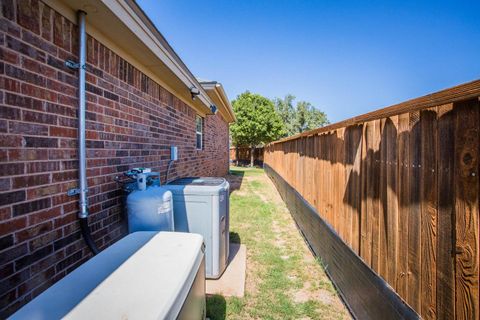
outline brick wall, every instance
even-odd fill
[[[78,210],[77,197],[68,197],[65,191],[77,185],[77,74],[62,66],[66,58],[76,60],[77,44],[77,29],[72,23],[39,1],[16,0],[2,0],[0,23],[0,228],[0,318],[10,314],[88,259],[90,255],[81,238],[76,217]],[[173,167],[172,178],[190,175],[222,176],[228,171],[228,125],[218,116],[207,116],[204,123],[204,151],[195,150],[195,111],[92,37],[88,37],[87,102],[87,155],[90,213],[90,224],[98,246],[104,248],[125,235],[126,231],[121,202],[121,191],[113,180],[116,175],[136,166],[146,166],[165,172],[171,144],[179,146],[179,160]]]

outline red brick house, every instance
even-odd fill
[[[86,84],[86,156],[90,229],[95,242],[101,250],[126,235],[122,204],[122,193],[114,177],[133,167],[151,167],[165,173],[172,145],[178,146],[178,160],[172,168],[171,178],[197,175],[222,176],[228,172],[228,127],[235,117],[221,84],[209,81],[202,84],[196,79],[139,7],[131,0],[93,1],[58,0],[1,0],[0,5],[0,210],[0,318],[9,315],[92,256],[82,238],[78,221],[79,196],[67,196],[67,190],[78,186],[78,70],[72,70],[65,65],[66,60],[78,61],[79,43],[76,12],[81,10],[86,12],[87,51]],[[219,112],[212,112],[215,105]]]

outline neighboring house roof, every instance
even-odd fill
[[[48,5],[76,24],[76,10],[84,10],[87,14],[87,32],[92,36],[114,51],[142,72],[157,82],[183,101],[194,108],[201,115],[211,114],[210,106],[215,103],[222,115],[229,115],[231,106],[227,104],[216,104],[169,44],[136,2],[132,0],[43,0]],[[191,86],[200,90],[200,94],[193,101],[190,91]],[[226,121],[232,122],[227,116]]]

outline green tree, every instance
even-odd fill
[[[273,99],[276,111],[281,117],[285,127],[285,136],[289,136],[320,127],[324,126],[329,123],[329,122],[325,113],[315,108],[311,103],[304,101],[299,101],[294,108],[295,95],[287,94],[284,99],[278,98]]]
[[[283,99],[279,98],[275,98],[273,101],[275,106],[275,109],[281,118],[284,124],[285,130],[285,136],[289,136],[295,134],[294,120],[295,118],[295,109],[293,103],[296,97],[290,94],[287,94]]]
[[[232,103],[233,108],[236,116],[237,121],[230,127],[233,143],[236,147],[241,146],[249,146],[251,149],[251,156],[250,165],[253,166],[254,158],[254,151],[257,145],[266,144],[283,136],[285,132],[283,122],[279,115],[276,112],[272,101],[258,94],[254,94],[247,91],[238,96]]]
[[[299,133],[321,127],[329,123],[326,114],[312,106],[309,102],[301,101],[297,103],[295,115],[294,128],[294,133]]]

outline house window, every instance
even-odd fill
[[[203,149],[203,118],[197,115],[196,118],[196,149],[201,150]]]

